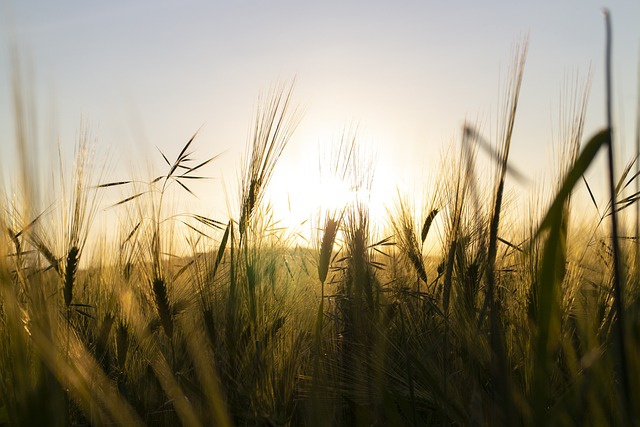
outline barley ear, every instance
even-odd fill
[[[318,277],[321,283],[325,282],[327,276],[334,243],[338,230],[338,222],[331,218],[327,218],[326,224],[320,250],[318,269]]]
[[[171,338],[173,334],[173,324],[170,305],[169,303],[166,284],[165,280],[159,277],[155,277],[152,283],[154,298],[161,324],[168,338]]]
[[[73,289],[75,278],[76,273],[78,265],[79,254],[79,250],[76,246],[72,246],[68,253],[66,262],[65,266],[64,283],[64,287],[63,291],[64,295],[65,305],[67,309],[70,307],[72,301],[73,295]]]

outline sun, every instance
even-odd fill
[[[362,190],[354,188],[347,182],[335,176],[327,174],[321,176],[316,169],[309,169],[303,171],[289,166],[275,176],[271,186],[269,199],[276,217],[282,226],[292,229],[298,228],[302,225],[320,220],[328,213],[338,214],[357,201],[364,202],[365,194]]]
[[[309,207],[316,211],[325,212],[334,212],[342,210],[351,204],[356,201],[362,190],[352,188],[348,183],[334,176],[325,176],[320,178],[315,191],[315,200],[312,196],[308,203]]]
[[[387,209],[397,196],[397,173],[393,173],[388,161],[382,161],[378,158],[361,154],[355,158],[365,159],[361,164],[352,160],[347,161],[341,158],[337,160],[339,167],[334,166],[336,160],[324,154],[301,149],[288,158],[285,156],[277,169],[269,186],[267,199],[271,205],[275,219],[282,228],[308,235],[316,232],[312,228],[323,221],[327,214],[334,216],[343,213],[348,214],[349,210],[356,206],[367,211],[370,225],[377,229],[384,228],[387,220]],[[339,149],[330,154],[341,153]],[[360,184],[354,186],[354,181]]]
[[[298,188],[296,204],[297,204],[301,214],[315,215],[321,217],[328,213],[338,213],[348,208],[351,204],[355,202],[361,194],[360,190],[354,188],[348,183],[334,176],[316,176],[314,181],[308,183],[302,188]]]

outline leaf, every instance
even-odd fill
[[[385,264],[380,262],[370,261],[368,264],[373,267],[379,270],[384,270]]]
[[[615,212],[619,212],[625,209],[633,204],[639,199],[640,199],[640,192],[637,192],[623,199],[616,202],[616,207]],[[609,211],[605,216],[605,217],[609,216],[613,214],[613,211]]]
[[[640,171],[638,171],[627,181],[622,189],[623,190],[627,188],[630,184],[640,176]]]
[[[183,157],[179,159],[181,164],[180,167],[187,168],[189,167],[187,166],[182,165],[182,163],[187,163],[193,161],[193,159],[188,156],[192,156],[190,155],[194,154],[194,152],[190,152],[183,155]]]
[[[127,181],[123,181],[111,182],[103,184],[97,185],[96,188],[104,188],[116,186],[124,185],[132,183],[134,181],[128,180]]]
[[[226,224],[219,221],[214,220],[200,215],[195,214],[189,216],[197,220],[205,225],[216,229],[223,230],[226,225]]]
[[[221,155],[219,154],[215,156],[214,156],[203,162],[189,169],[186,173],[191,173],[197,170],[211,162],[215,159]]]
[[[566,271],[566,225],[565,210],[560,210],[558,214],[551,216],[549,225],[550,231],[543,248],[541,268],[532,296],[533,316],[536,327],[535,338],[533,342],[533,358],[534,378],[532,390],[532,401],[540,406],[549,399],[548,377],[554,363],[554,357],[561,340],[561,287]]]
[[[629,196],[628,196],[623,199],[617,201],[616,204],[619,205],[630,203],[632,203],[636,200],[637,200],[640,195],[640,192],[637,192],[633,194]]]
[[[178,175],[180,176],[175,177],[178,179],[185,179],[196,180],[200,180],[211,179],[210,177],[200,176]]]
[[[74,310],[79,314],[87,318],[91,319],[95,319],[95,316],[84,311],[79,309]]]
[[[225,251],[230,232],[231,224],[232,226],[231,220],[227,226],[224,234],[220,243],[213,270],[211,274],[211,281],[215,278],[216,273]]]
[[[197,130],[189,140],[183,148],[179,154],[175,162],[167,175],[167,178],[172,176],[173,172],[174,173],[178,166],[188,154],[186,156],[185,154],[187,150],[191,144],[194,140],[199,131],[199,129]]]
[[[518,246],[500,237],[497,237],[498,241],[499,241],[510,247],[515,250],[521,252],[523,252],[523,250]]]
[[[390,258],[392,257],[388,254],[383,252],[379,249],[374,247],[373,250],[386,257]]]
[[[90,304],[77,303],[73,303],[69,306],[78,307],[89,308],[93,309],[97,308],[95,306]]]
[[[541,223],[535,235],[536,239],[542,231],[548,229],[562,214],[562,209],[577,182],[588,169],[599,150],[603,145],[607,144],[610,138],[610,133],[608,129],[604,129],[594,135],[585,146],[571,169],[566,176],[562,185],[548,211]]]
[[[199,230],[190,224],[184,221],[179,221],[181,222],[186,226],[194,231],[199,234],[205,237],[210,238],[211,238],[210,236]]]
[[[195,197],[197,197],[189,188],[177,179],[175,179],[175,183],[176,182],[183,188],[188,192]]]
[[[115,207],[116,206],[121,205],[137,198],[145,194],[146,194],[146,192],[142,192],[124,199],[111,206],[111,207]]]
[[[395,242],[392,241],[392,236],[389,236],[383,239],[378,242],[368,246],[367,249],[373,248],[377,246],[391,246],[395,245]]]
[[[598,215],[600,215],[598,206],[592,191],[589,185],[584,176],[582,176],[582,178],[584,182],[589,194],[592,201],[598,213]]]
[[[624,182],[624,181],[630,172],[637,159],[638,158],[633,158],[626,166],[616,185],[614,195],[619,195],[621,189]]]
[[[639,199],[637,197],[627,202],[622,206],[618,206],[615,211],[615,212],[619,212],[625,209],[630,206],[636,201]],[[608,214],[611,215],[611,214],[612,213]],[[619,202],[618,205],[620,204]]]
[[[21,235],[27,231],[48,211],[51,207],[51,205],[46,209],[39,214],[28,224],[19,231],[14,234],[12,238],[12,239],[20,237]],[[10,235],[14,233],[10,231]]]
[[[161,150],[157,147],[156,147],[160,153],[167,164],[169,166],[171,166],[171,164],[168,160],[167,158]]]
[[[123,242],[121,246],[122,246],[128,242],[134,235],[140,226],[141,225],[141,221],[137,223],[127,237]]]
[[[499,153],[474,129],[466,124],[464,127],[464,133],[466,137],[463,141],[467,141],[469,139],[476,141],[479,147],[483,149],[497,164],[502,164],[503,160]],[[517,181],[521,183],[528,183],[529,179],[524,174],[508,163],[506,165],[506,171]]]
[[[194,259],[192,259],[184,265],[177,271],[173,277],[173,281],[177,280],[194,262]]]

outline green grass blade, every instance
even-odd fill
[[[113,207],[121,205],[133,200],[147,193],[148,192],[142,192],[126,198],[112,205],[111,207]]]
[[[110,183],[100,184],[95,187],[98,188],[105,188],[109,187],[118,186],[129,184],[133,182],[134,181],[128,180],[125,181],[109,182]]]
[[[615,190],[615,195],[619,195],[621,190],[623,187],[624,182],[626,178],[629,174],[637,159],[634,157],[626,166],[616,185]],[[628,183],[624,186],[628,185]]]
[[[604,129],[594,135],[585,146],[575,163],[565,178],[562,185],[539,227],[535,237],[537,238],[542,231],[550,228],[554,222],[560,215],[565,202],[570,195],[574,187],[578,181],[588,169],[601,147],[609,142],[610,135],[608,130]]]
[[[600,215],[600,211],[598,205],[596,201],[593,193],[586,179],[583,174],[582,178],[584,183],[586,187],[592,202],[595,207],[598,214],[599,217]]]
[[[187,158],[188,154],[185,155],[186,151],[192,143],[197,135],[199,131],[200,130],[196,131],[183,148],[177,158],[174,164],[172,165],[170,170],[168,174],[167,173],[167,178],[171,177],[172,175],[181,163],[182,162]]]

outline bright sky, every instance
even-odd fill
[[[2,5],[0,72],[0,153],[4,170],[10,170],[13,139],[9,41],[16,38],[34,74],[32,82],[42,128],[40,143],[51,148],[59,138],[64,152],[71,156],[82,116],[92,130],[99,153],[108,153],[113,160],[113,179],[127,179],[133,169],[144,176],[151,161],[161,171],[162,161],[155,146],[173,158],[195,130],[203,126],[195,145],[199,158],[225,153],[207,172],[218,179],[198,187],[199,202],[185,197],[187,203],[218,216],[226,214],[222,181],[233,194],[258,94],[277,82],[296,80],[294,99],[306,112],[273,178],[274,202],[281,215],[286,215],[288,194],[297,221],[315,207],[308,192],[318,180],[318,150],[337,142],[345,129],[357,127],[360,144],[376,156],[376,210],[383,210],[381,199],[392,202],[396,185],[406,191],[419,191],[441,161],[443,149],[459,139],[465,118],[478,123],[486,136],[495,135],[502,90],[505,86],[514,43],[527,33],[530,41],[511,161],[531,178],[542,176],[553,162],[551,142],[558,129],[560,95],[578,75],[583,79],[591,68],[593,81],[586,126],[587,136],[604,125],[604,24],[601,7],[609,7],[613,21],[615,114],[619,128],[620,160],[626,162],[632,156],[637,96],[636,77],[640,43],[640,3],[633,1],[401,1],[203,1],[118,1],[4,1]]]

